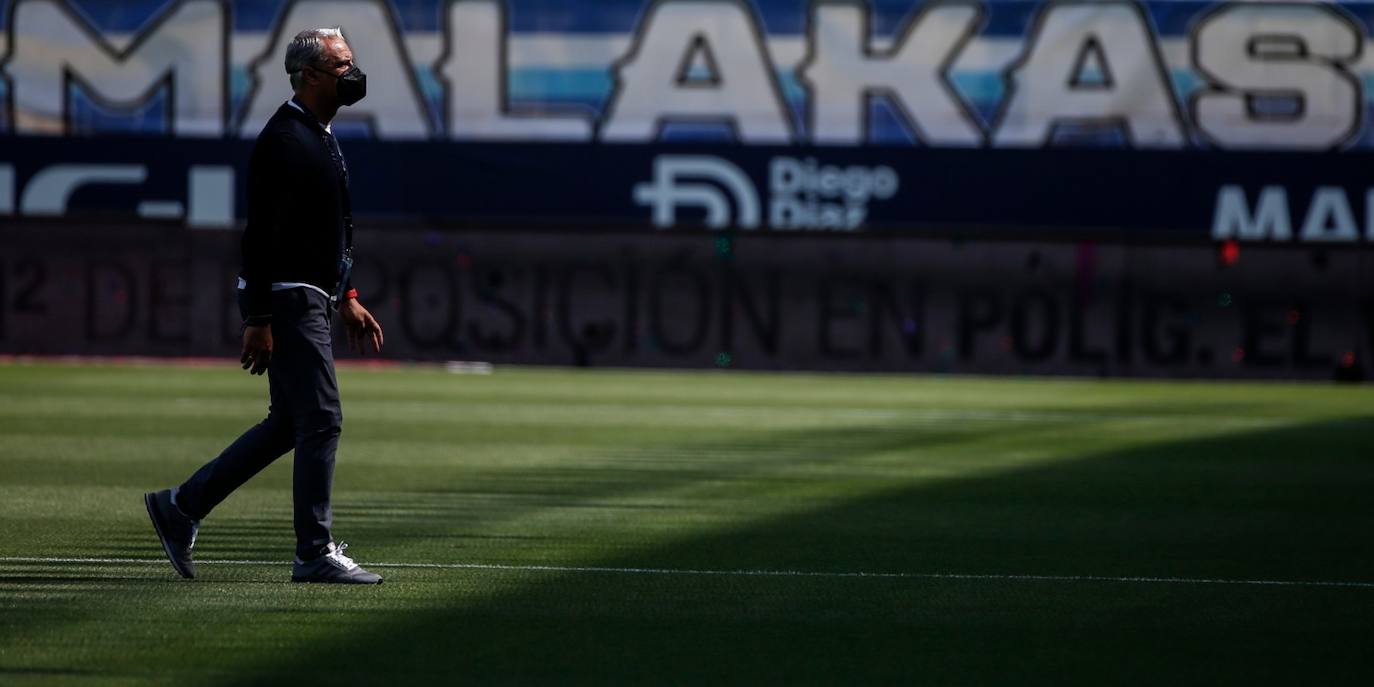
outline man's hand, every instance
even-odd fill
[[[361,355],[366,355],[367,344],[370,343],[374,352],[380,352],[384,342],[382,328],[373,316],[355,299],[346,299],[340,309],[341,318],[345,326],[350,349]]]
[[[261,375],[267,370],[271,360],[273,348],[273,341],[270,324],[263,326],[249,326],[244,329],[243,346],[241,361],[243,369],[248,370],[250,374]]]

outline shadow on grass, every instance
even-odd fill
[[[981,440],[980,435],[966,431],[940,431],[927,427],[905,430],[880,427],[872,431],[809,430],[769,433],[765,436],[658,447],[642,452],[624,448],[607,454],[604,460],[589,459],[570,465],[539,468],[498,468],[463,474],[461,484],[434,483],[419,491],[379,493],[358,492],[340,497],[336,506],[336,535],[362,542],[386,542],[391,549],[407,549],[418,543],[480,541],[524,541],[536,545],[556,538],[526,531],[499,531],[533,513],[596,511],[614,513],[626,519],[668,517],[685,506],[668,495],[689,485],[738,485],[788,481],[798,465],[818,470],[866,456],[899,450],[933,450]]]
[[[323,666],[346,664],[350,682],[408,682],[436,678],[459,683],[915,683],[928,684],[1081,682],[1364,683],[1374,670],[1374,589],[1157,583],[713,576],[592,573],[446,571],[441,574],[474,578],[460,597],[428,596],[446,587],[417,580],[423,573],[391,570],[391,584],[367,594],[397,594],[397,611],[354,615],[348,624],[302,639],[292,660],[242,667],[240,684],[307,679]],[[1374,558],[1368,534],[1374,530],[1374,460],[1369,455],[1374,423],[1358,419],[1163,444],[1015,471],[888,490],[860,500],[781,517],[728,531],[677,541],[585,564],[615,568],[1197,577],[1374,582]],[[867,442],[862,432],[830,439],[853,448]],[[482,584],[483,576],[502,576],[503,584]],[[579,483],[583,498],[598,492]]]
[[[909,683],[932,684],[1227,682],[1361,684],[1374,672],[1374,590],[1189,584],[805,577],[769,577],[392,569],[381,589],[290,589],[287,594],[244,592],[251,605],[206,600],[220,586],[180,582],[189,601],[163,594],[148,615],[195,636],[198,649],[136,659],[148,675],[198,683],[271,684],[307,682],[335,673],[352,683],[472,682],[483,683]],[[786,513],[710,534],[651,539],[650,546],[588,548],[575,564],[612,568],[1201,577],[1374,582],[1374,556],[1368,536],[1374,525],[1374,463],[1367,455],[1374,429],[1370,419],[1356,419],[1174,442],[972,477],[865,484],[843,503],[805,500],[827,480],[826,471],[893,452],[978,441],[979,432],[881,428],[773,433],[756,439],[664,447],[635,460],[536,471],[513,469],[474,474],[458,491],[439,484],[419,493],[364,494],[339,510],[347,535],[415,550],[420,543],[524,537],[534,551],[552,542],[528,532],[498,533],[503,525],[542,511],[608,508],[630,526],[639,518],[675,519],[675,510],[654,504],[665,494],[686,488],[761,490],[761,499],[789,499]],[[290,536],[288,521],[257,515],[216,524],[214,553],[277,560]],[[106,609],[99,604],[28,608],[26,623],[0,621],[4,629],[83,627]],[[1014,428],[1016,440],[1041,446],[1069,423]],[[229,656],[213,648],[221,629],[236,652]],[[115,552],[147,545],[132,536],[115,543]],[[24,570],[10,566],[6,584],[24,584]],[[58,576],[50,566],[29,570],[33,578]],[[284,604],[305,600],[318,616]],[[138,584],[101,579],[104,586]]]

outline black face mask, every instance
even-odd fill
[[[340,104],[344,106],[350,106],[360,101],[366,96],[367,84],[367,78],[365,73],[355,65],[345,72],[337,77],[336,89]]]
[[[335,77],[336,81],[336,93],[340,106],[350,106],[362,100],[366,95],[366,75],[361,69],[354,65],[342,74],[337,75],[311,67],[315,71]]]

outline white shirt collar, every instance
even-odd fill
[[[305,114],[305,110],[298,104],[293,100],[289,100],[285,103],[289,106]],[[332,129],[331,125],[321,125],[324,130],[332,135]]]

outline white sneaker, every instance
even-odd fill
[[[383,578],[360,567],[344,553],[348,546],[346,543],[336,545],[331,543],[327,552],[316,559],[307,562],[296,559],[293,566],[292,582],[305,583],[368,584],[382,584]]]

